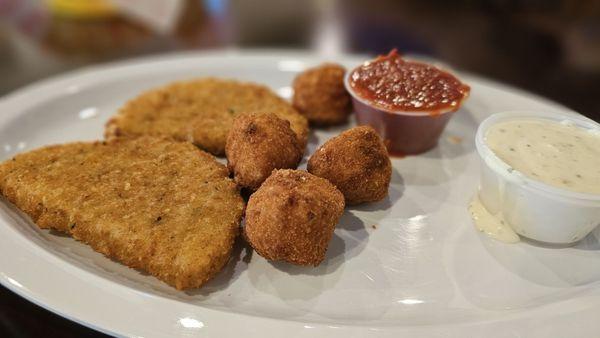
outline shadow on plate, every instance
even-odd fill
[[[317,276],[326,275],[335,272],[343,261],[343,255],[345,248],[344,240],[338,235],[334,234],[330,242],[325,259],[316,267],[310,266],[301,266],[281,261],[269,261],[270,264],[277,269],[290,275],[304,275]]]
[[[441,136],[437,145],[431,150],[421,155],[419,155],[427,158],[457,158],[475,151],[474,140],[476,131],[478,124],[474,118],[472,113],[466,108],[462,108],[454,114]]]
[[[471,224],[462,228],[453,242],[453,261],[450,273],[464,298],[481,309],[500,311],[535,308],[583,296],[593,291],[600,281],[600,267],[597,263],[600,258],[600,251],[582,251],[574,247],[554,247],[533,245],[528,241],[512,244],[503,243],[490,238],[476,230]]]
[[[598,227],[581,240],[574,243],[561,244],[542,242],[533,239],[520,236],[521,241],[535,247],[551,249],[565,249],[569,248],[574,249],[588,251],[596,251],[600,250],[600,227]]]
[[[58,237],[69,238],[73,237],[68,234],[64,232],[53,229],[49,229],[48,231],[50,235],[56,236]]]
[[[202,288],[184,291],[187,295],[194,296],[198,295],[207,296],[215,292],[225,289],[237,279],[243,271],[247,269],[253,254],[253,250],[241,236],[238,236],[235,241],[230,259],[220,272],[218,272],[216,276],[201,287]]]
[[[600,281],[600,265],[597,264],[600,259],[600,247],[596,234],[591,233],[575,245],[559,245],[544,243],[528,239],[521,238],[521,243],[511,245],[499,242],[482,236],[482,242],[489,253],[502,265],[519,276],[536,284],[553,287],[569,287],[585,285]],[[523,268],[525,263],[528,268]]]
[[[452,119],[446,129],[440,137],[439,143],[432,149],[422,154],[410,156],[404,158],[392,160],[394,164],[400,171],[404,179],[405,185],[416,186],[439,186],[457,178],[465,174],[472,159],[470,155],[475,151],[475,146],[474,141],[477,124],[469,111],[462,109]]]
[[[318,276],[331,274],[337,271],[341,264],[346,260],[359,254],[366,245],[368,238],[368,234],[364,222],[348,211],[345,211],[341,218],[329,244],[324,260],[317,267],[307,266],[301,266],[279,261],[271,261],[270,264],[279,270],[287,273],[291,275],[303,275]]]
[[[600,250],[600,226],[593,231],[573,246],[574,249],[589,251],[591,250],[596,251]]]

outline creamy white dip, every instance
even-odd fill
[[[472,218],[477,229],[492,238],[507,243],[514,243],[519,242],[520,238],[511,227],[503,218],[501,214],[497,215],[493,215],[486,209],[477,196],[475,196],[469,206],[469,210]]]
[[[518,119],[499,123],[490,127],[485,136],[485,142],[496,155],[511,167],[532,179],[560,188],[585,193],[600,194],[600,133],[581,128],[571,123],[563,123],[540,119]]]

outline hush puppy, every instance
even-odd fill
[[[296,168],[302,157],[302,148],[288,121],[279,118],[273,114],[252,114],[240,114],[233,122],[231,131],[228,136],[225,150],[229,169],[234,175],[235,182],[240,186],[254,191],[258,188],[274,169],[281,169]]]
[[[374,129],[368,126],[360,126],[348,130],[331,139],[317,149],[308,162],[308,171],[317,176],[327,179],[332,183],[344,194],[346,204],[353,205],[381,200],[387,196],[392,172],[390,160],[386,148],[381,139]]]
[[[293,97],[293,106],[308,119],[310,123],[317,125],[334,125],[344,123],[351,112],[351,99],[344,86],[344,79],[345,69],[339,65],[330,63],[326,63],[319,66],[307,70],[299,74],[295,79],[293,83],[294,94]]]
[[[247,206],[244,233],[246,239],[258,254],[270,260],[280,260],[299,265],[308,265],[317,266],[324,258],[335,227],[344,209],[344,198],[341,192],[326,180],[300,170],[275,170],[272,174],[250,198]]]

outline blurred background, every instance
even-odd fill
[[[312,49],[329,55],[342,52],[383,53],[394,47],[405,53],[422,54],[438,58],[460,69],[476,73],[517,86],[552,99],[598,120],[600,109],[600,0],[460,0],[454,1],[432,0],[251,0],[0,0],[0,95],[47,76],[90,64],[143,55],[173,51],[224,48],[289,48]]]
[[[418,54],[437,58],[459,69],[475,73],[510,84],[552,99],[600,122],[600,0],[459,0],[455,1],[433,0],[161,0],[0,0],[0,96],[42,78],[87,65],[144,55],[168,52],[223,48],[284,48],[307,49],[330,56],[340,53],[385,53],[393,47],[406,54]],[[93,331],[81,327],[37,307],[0,288],[0,337],[68,337],[96,335]]]

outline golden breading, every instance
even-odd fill
[[[227,139],[226,154],[229,169],[234,175],[234,179],[239,186],[252,190],[256,190],[274,169],[296,169],[302,157],[303,153],[298,141],[287,120],[280,119],[275,114],[243,114],[236,117]]]
[[[144,137],[133,140],[121,139],[107,142],[75,143],[45,147],[16,156],[0,165],[0,193],[24,212],[41,228],[52,228],[69,234],[101,253],[134,268],[144,270],[178,289],[199,287],[215,275],[229,259],[244,209],[244,203],[234,182],[228,178],[228,170],[212,156],[187,143]]]
[[[335,227],[344,209],[344,196],[331,183],[326,180],[310,174],[304,171],[284,169],[285,170],[275,170],[272,174],[250,198],[248,202],[244,231],[245,237],[258,254],[270,260],[281,260],[300,265],[318,265],[324,258]]]
[[[205,78],[186,82],[177,82],[164,87],[146,92],[130,101],[107,123],[105,137],[109,139],[120,136],[130,136],[134,137],[145,135],[167,137],[182,141],[191,141],[201,148],[216,155],[223,155],[227,136],[235,117],[243,112],[271,113],[289,121],[292,129],[297,135],[299,142],[304,150],[307,141],[308,129],[308,121],[288,103],[266,87],[261,85],[214,78]]]
[[[310,173],[328,180],[336,186],[345,196],[346,204],[353,205],[381,200],[387,196],[392,172],[391,163],[386,148],[378,134],[370,126],[360,126],[345,131],[339,135],[329,140],[315,151],[309,160],[307,168]]]
[[[351,103],[351,99],[344,86],[344,79],[345,69],[339,65],[330,63],[326,63],[317,67],[311,68],[299,74],[294,80],[293,84],[294,94],[292,101],[295,108],[301,113],[308,118],[310,122],[316,125],[334,125],[344,123],[352,111]]]

